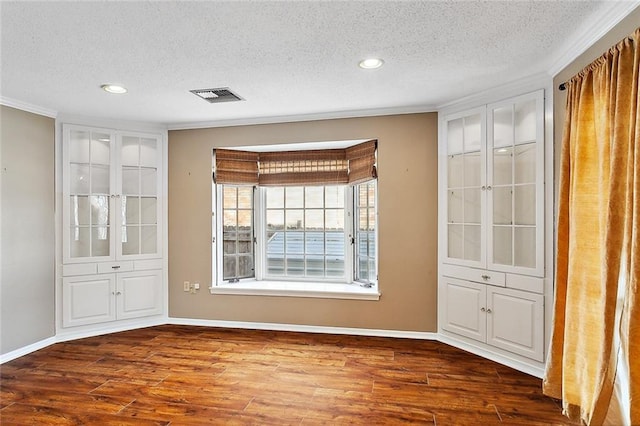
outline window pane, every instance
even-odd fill
[[[237,226],[241,229],[247,230],[252,228],[252,211],[250,210],[238,210],[237,222]]]
[[[225,230],[235,230],[237,226],[237,214],[236,210],[225,210],[224,213],[224,220],[223,224]]]
[[[90,208],[89,197],[85,196],[70,196],[70,225],[89,225],[90,212]]]
[[[325,251],[325,241],[323,232],[305,232],[305,252],[308,254],[323,255]]]
[[[285,232],[285,249],[287,254],[293,253],[294,254],[303,254],[304,252],[303,232]]]
[[[325,275],[324,264],[324,256],[307,256],[306,261],[306,275],[314,277],[322,277]]]
[[[235,232],[224,232],[223,239],[223,251],[225,255],[229,254],[233,254],[237,253],[236,245],[236,241],[237,235]]]
[[[303,199],[303,187],[287,187],[285,191],[285,206],[287,209],[292,208],[304,208]]]
[[[223,264],[223,279],[234,279],[245,278],[254,276],[254,243],[253,220],[253,196],[254,192],[252,186],[222,186],[223,220],[222,252],[224,257]]]
[[[238,189],[238,193],[237,198],[238,196],[237,207],[240,209],[251,209],[252,207],[253,191],[253,187],[241,187],[236,189]]]
[[[329,186],[325,188],[325,207],[330,208],[344,208],[344,186]]]
[[[305,187],[305,208],[322,208],[324,205],[324,188],[319,186],[312,187]]]
[[[238,253],[252,253],[253,239],[252,233],[248,232],[239,232],[237,235],[237,247]]]
[[[305,210],[305,229],[310,230],[320,230],[324,229],[324,211],[320,209],[315,210]]]
[[[157,226],[153,225],[154,226],[141,226],[141,254],[152,254],[157,252]]]
[[[92,247],[91,250],[91,256],[109,256],[109,226],[99,226],[97,227],[92,227],[91,242]]]
[[[228,279],[235,278],[237,273],[236,268],[236,257],[232,256],[224,256],[223,273],[223,279]]]
[[[269,187],[266,189],[267,207],[268,209],[277,208],[284,208],[284,187]]]
[[[336,209],[329,210],[329,209],[325,211],[325,228],[328,230],[344,230],[344,211]]]
[[[126,255],[140,254],[139,245],[139,232],[140,230],[138,226],[123,226],[122,245],[122,253]]]
[[[284,210],[267,210],[267,230],[284,230]]]
[[[238,256],[238,277],[249,277],[253,276],[254,272],[253,263],[253,256]]]
[[[304,211],[302,210],[286,210],[286,230],[293,230],[302,229],[303,225]]]
[[[237,206],[237,189],[234,187],[224,187],[223,192],[223,209],[235,209]]]
[[[374,183],[370,183],[366,186],[368,186],[368,206],[373,208],[376,204],[376,189]]]
[[[377,279],[374,272],[376,263],[375,252],[375,233],[377,220],[375,207],[376,203],[376,181],[360,184],[356,189],[358,205],[357,204],[355,213],[358,220],[356,230],[355,264],[356,272],[356,280],[371,283]]]

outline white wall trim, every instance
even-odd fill
[[[549,66],[548,74],[553,77],[570,64],[590,47],[604,36],[623,19],[640,5],[640,0],[632,0],[634,1],[605,2],[609,9],[596,16],[589,22],[584,25],[581,33],[577,34],[571,39],[563,53]]]
[[[133,121],[118,119],[101,118],[85,116],[75,114],[59,113],[56,122],[59,123],[106,128],[113,129],[119,131],[143,132],[156,133],[161,133],[166,134],[167,129],[166,125],[159,123],[154,123]]]
[[[438,334],[437,340],[441,342],[466,351],[484,358],[512,368],[519,371],[532,375],[539,378],[543,378],[544,374],[544,369],[526,363],[510,357],[501,355],[489,350],[456,339],[443,334]]]
[[[0,364],[13,360],[56,343],[148,327],[164,325],[182,325],[259,330],[330,334],[378,337],[400,338],[438,341],[466,351],[479,356],[499,363],[539,378],[543,377],[544,369],[520,361],[453,338],[440,333],[394,330],[355,328],[272,323],[234,321],[210,320],[187,318],[160,317],[152,320],[145,319],[138,322],[115,326],[109,324],[100,328],[64,331],[54,336],[4,354],[0,355]]]
[[[0,364],[4,363],[28,354],[44,348],[49,346],[57,342],[56,337],[54,336],[39,341],[34,343],[0,355]]]
[[[168,130],[185,130],[205,128],[227,127],[251,125],[272,124],[311,121],[336,119],[355,118],[395,115],[435,112],[438,109],[433,105],[421,105],[417,106],[409,106],[343,111],[336,111],[311,114],[306,114],[278,116],[252,117],[239,119],[178,123],[168,123]]]
[[[31,104],[18,100],[0,96],[0,104],[13,108],[32,113],[56,119],[58,113],[57,111]]]
[[[538,73],[503,84],[497,87],[493,87],[450,102],[438,105],[438,114],[447,114],[451,112],[468,109],[495,102],[514,96],[538,90],[549,85],[552,80],[550,76],[546,73]]]
[[[437,340],[438,336],[436,333],[428,332],[390,330],[355,328],[304,325],[273,323],[251,322],[212,320],[193,319],[187,318],[175,318],[169,317],[167,323],[177,325],[187,325],[226,328],[233,328],[259,330],[299,332],[348,335],[380,337],[407,338],[425,340]]]
[[[62,342],[115,333],[149,327],[158,326],[167,324],[167,318],[160,316],[155,318],[134,320],[125,324],[116,324],[107,323],[89,328],[83,326],[81,330],[69,329],[59,330],[55,337],[56,342]]]

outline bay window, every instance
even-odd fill
[[[290,284],[301,283],[353,284],[371,287],[377,285],[377,193],[375,159],[376,141],[369,141],[346,149],[254,152],[241,150],[215,149],[213,196],[213,287],[250,282],[261,283],[286,282]]]

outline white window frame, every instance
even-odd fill
[[[281,296],[335,298],[348,299],[379,300],[380,295],[377,282],[360,281],[354,280],[357,269],[355,262],[355,252],[357,248],[355,240],[355,220],[354,213],[356,208],[355,189],[352,185],[345,185],[345,201],[344,206],[345,214],[344,227],[345,249],[345,275],[340,279],[308,277],[265,276],[264,271],[264,264],[266,253],[265,239],[266,215],[265,200],[266,188],[254,187],[254,234],[256,241],[254,251],[255,278],[244,278],[232,283],[223,279],[222,267],[223,257],[217,254],[223,252],[222,241],[223,230],[222,218],[218,219],[218,212],[222,212],[222,198],[223,185],[213,183],[212,188],[212,273],[213,282],[209,288],[212,294],[276,295]],[[375,231],[376,245],[376,279],[378,266],[378,197],[376,184],[376,227]]]

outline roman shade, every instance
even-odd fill
[[[377,178],[376,163],[376,156],[377,140],[371,140],[366,142],[343,149],[260,152],[256,152],[222,149],[215,149],[215,164],[214,181],[218,184],[247,184],[263,186],[300,186],[354,184]]]
[[[214,179],[216,183],[225,184],[249,184],[253,185],[258,184],[258,153],[245,151],[241,151],[222,149],[215,149],[215,174]]]

